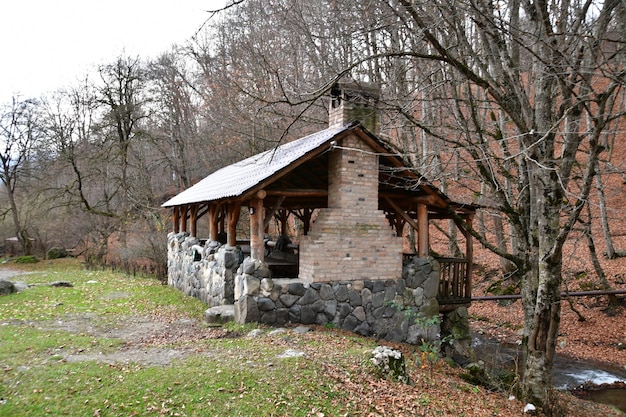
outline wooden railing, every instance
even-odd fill
[[[439,289],[437,298],[441,306],[442,305],[469,304],[471,301],[471,278],[468,273],[468,263],[466,259],[456,258],[436,258],[440,265],[440,276]]]

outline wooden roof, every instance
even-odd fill
[[[237,201],[243,202],[251,199],[260,189],[266,192],[265,204],[270,207],[279,201],[282,208],[293,210],[305,208],[327,208],[328,186],[328,152],[334,146],[341,146],[342,139],[351,134],[355,134],[362,140],[368,143],[379,156],[379,209],[395,211],[399,208],[407,212],[414,211],[417,203],[426,204],[431,212],[446,213],[449,206],[460,212],[474,212],[474,207],[454,203],[414,169],[408,165],[401,155],[384,142],[369,132],[356,121],[342,127],[326,129],[253,156],[220,169],[164,203],[161,207],[168,207]]]

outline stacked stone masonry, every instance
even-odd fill
[[[223,246],[218,242],[207,242],[203,246],[201,241],[183,232],[178,234],[170,233],[168,237],[168,284],[188,295],[199,299],[211,307],[230,304],[234,303],[234,278],[237,270],[243,259],[243,253],[240,247]]]
[[[241,261],[242,252],[238,247],[221,246],[216,242],[207,242],[203,246],[196,238],[190,238],[184,233],[169,235],[169,284],[207,303],[210,307],[234,303],[236,322],[258,322],[280,326],[290,323],[329,325],[363,335],[401,342],[420,343],[424,340],[436,340],[439,335],[439,325],[432,321],[427,325],[417,317],[438,317],[439,307],[436,297],[439,277],[439,264],[432,258],[412,258],[402,269],[402,277],[397,279],[351,279],[350,270],[345,271],[346,277],[335,277],[335,282],[312,282],[308,280],[282,278],[272,280],[270,271],[264,263],[248,257]]]
[[[439,316],[439,305],[436,299],[439,275],[438,265],[433,258],[422,259],[414,258],[404,267],[403,278],[395,280],[346,280],[329,283],[309,282],[301,280],[279,279],[274,280],[255,270],[263,263],[246,258],[235,279],[235,319],[240,322],[259,322],[274,325],[292,323],[325,325],[329,323],[344,330],[397,342],[420,343],[424,340],[437,340],[440,327],[432,322],[426,326],[417,318]]]

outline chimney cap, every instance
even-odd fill
[[[350,80],[352,81],[339,81],[334,84],[330,91],[331,98],[340,98],[345,101],[362,102],[378,101],[380,94],[380,87],[376,84],[365,82]]]

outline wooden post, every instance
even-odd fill
[[[195,204],[191,206],[190,213],[190,235],[193,237],[197,237],[197,218],[200,205],[196,204]]]
[[[286,236],[288,236],[288,225],[287,220],[288,222],[289,212],[284,209],[280,209],[276,214],[277,217],[280,222],[280,231],[281,235]]]
[[[310,228],[311,220],[314,209],[306,208],[302,208],[304,209],[293,211],[291,211],[297,218],[303,222],[303,235],[307,235]]]
[[[188,207],[187,205],[183,205],[182,207],[181,205],[180,222],[180,231],[183,232],[187,232],[187,221]]]
[[[428,207],[424,204],[417,204],[418,242],[418,257],[423,258],[427,257],[429,254],[429,233],[428,228],[429,224],[428,213]]]
[[[241,202],[235,202],[228,205],[228,212],[227,235],[227,244],[230,246],[236,246],[237,237],[236,234],[236,229],[240,214]]]
[[[469,228],[465,234],[466,244],[466,257],[467,265],[465,285],[465,297],[471,299],[472,280],[473,270],[473,243],[472,236],[473,235],[469,234]],[[470,229],[472,226],[473,218],[473,214],[470,214],[466,221]]]
[[[306,208],[304,209],[303,210],[303,217],[302,215],[301,219],[303,222],[303,235],[308,235],[311,226],[311,222],[313,211],[313,209]]]
[[[180,232],[180,216],[179,207],[174,205],[173,210],[173,232],[176,234]]]
[[[249,206],[250,214],[250,235],[251,239],[250,243],[251,249],[251,258],[261,260],[259,261],[264,261],[264,254],[265,250],[264,245],[264,204],[263,199],[265,196],[265,191],[262,190],[257,193],[256,198],[252,199]]]
[[[208,214],[209,216],[210,238],[211,241],[217,241],[218,237],[218,212],[219,206],[216,204],[209,204],[209,210]]]
[[[218,234],[226,232],[225,223],[226,219],[228,216],[228,211],[229,209],[228,204],[223,204],[218,212],[218,223],[219,227],[218,230]]]

